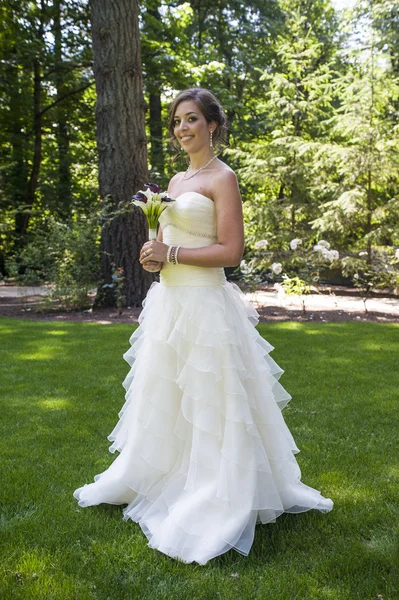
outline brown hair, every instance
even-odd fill
[[[214,95],[208,89],[197,87],[182,90],[174,99],[170,108],[168,129],[170,136],[169,141],[173,148],[179,152],[173,157],[172,164],[179,158],[182,152],[182,148],[178,143],[174,131],[174,127],[173,123],[177,107],[182,101],[191,100],[195,102],[197,106],[208,122],[216,121],[217,125],[213,133],[213,141],[216,153],[221,153],[224,147],[228,145],[228,127],[227,118],[223,109],[220,103]]]

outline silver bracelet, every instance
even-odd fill
[[[170,257],[171,251],[173,246],[171,245],[168,246],[167,255],[167,262],[172,262],[170,261]]]
[[[178,260],[178,253],[181,246],[177,246],[175,254],[175,260],[176,264],[180,264]]]

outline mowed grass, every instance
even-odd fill
[[[311,511],[299,515],[283,514],[275,523],[257,526],[254,544],[248,558],[231,551],[203,565],[181,563],[150,548],[138,524],[123,521],[121,507],[104,505],[80,509],[72,495],[75,488],[90,481],[113,461],[106,438],[114,426],[125,396],[121,383],[129,368],[121,355],[128,349],[132,326],[27,321],[2,318],[0,322],[1,383],[0,490],[1,505],[0,592],[1,600],[142,599],[345,600],[399,599],[399,325],[365,323],[286,323],[258,325],[260,333],[276,347],[271,356],[286,370],[280,381],[293,397],[283,414],[301,452],[296,456],[302,471],[302,481],[335,500],[334,510],[327,514]]]

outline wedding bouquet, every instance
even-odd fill
[[[166,192],[161,192],[158,184],[148,183],[144,186],[149,189],[145,191],[140,191],[135,194],[132,199],[132,204],[140,207],[146,216],[149,228],[149,240],[155,240],[157,235],[157,226],[160,215],[174,199],[168,197]]]

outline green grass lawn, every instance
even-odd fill
[[[125,396],[121,383],[129,368],[121,356],[128,348],[132,326],[27,321],[0,318],[1,385],[0,488],[0,600],[168,599],[319,600],[374,600],[378,594],[385,600],[399,600],[399,325],[366,323],[284,323],[259,325],[259,332],[276,347],[271,356],[286,370],[280,382],[294,397],[283,413],[301,453],[296,457],[302,470],[302,480],[336,502],[333,511],[327,514],[312,511],[298,515],[284,514],[275,523],[257,526],[254,544],[248,558],[232,550],[203,566],[181,563],[147,547],[147,541],[138,524],[122,521],[122,507],[104,505],[81,510],[72,495],[75,488],[89,481],[112,462],[106,438],[114,426]]]

